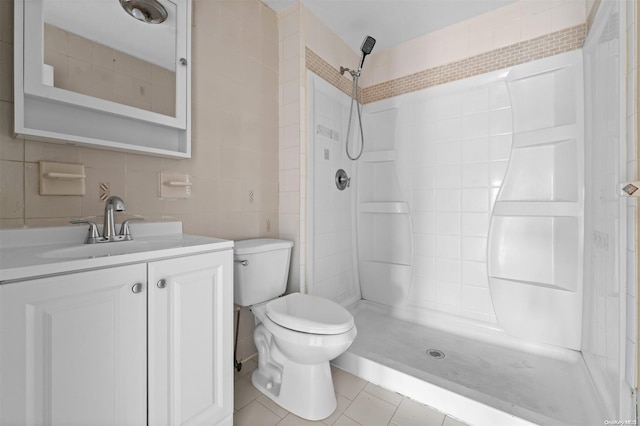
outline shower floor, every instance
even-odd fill
[[[335,365],[374,383],[402,393],[475,425],[558,424],[602,425],[605,417],[583,359],[579,352],[523,343],[504,337],[481,340],[479,336],[470,337],[416,324],[393,317],[389,309],[375,303],[360,301],[351,308],[359,334],[347,352],[334,361]],[[444,353],[444,358],[440,359],[426,355],[427,349],[436,349]]]

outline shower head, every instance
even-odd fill
[[[362,54],[359,69],[363,69],[362,68],[366,55],[370,54],[376,42],[376,41],[373,37],[369,36],[367,36],[364,40],[361,46],[361,50]]]

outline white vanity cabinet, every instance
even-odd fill
[[[231,424],[233,407],[232,374],[232,249],[223,250],[107,268],[15,282],[0,285],[0,425],[189,425]]]
[[[232,375],[232,321],[233,293],[232,270],[233,258],[232,250],[211,253],[148,263],[149,298],[148,303],[149,335],[149,425],[215,425],[226,419],[230,425],[233,408]]]
[[[0,285],[0,425],[141,425],[146,423],[147,346],[146,341],[146,264],[137,264]]]

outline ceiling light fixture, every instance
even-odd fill
[[[140,21],[151,24],[159,24],[165,21],[168,15],[166,9],[156,0],[119,0],[122,7],[129,15]]]

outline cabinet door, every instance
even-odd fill
[[[149,425],[215,425],[233,414],[232,367],[232,317],[233,297],[232,268],[232,250],[210,253],[156,262],[148,263],[149,292]]]
[[[0,285],[0,425],[146,425],[146,265],[132,265]],[[141,283],[140,292],[133,293],[132,288],[135,283]]]

